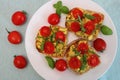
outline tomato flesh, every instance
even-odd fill
[[[46,41],[44,45],[44,50],[46,54],[53,54],[54,52],[54,50],[55,48],[53,43],[49,41]]]
[[[75,19],[78,19],[78,15],[81,19],[83,17],[83,13],[80,9],[76,8],[73,8],[71,11],[71,12]]]
[[[88,50],[88,44],[86,43],[80,43],[78,46],[77,50],[80,52],[82,53],[80,54],[85,54]]]
[[[16,25],[20,25],[24,24],[26,20],[26,16],[24,12],[20,11],[15,12],[12,16],[12,23]]]
[[[48,18],[48,23],[52,25],[57,25],[60,21],[60,16],[58,14],[54,13],[52,14],[50,14]]]
[[[57,33],[56,31],[56,37],[55,35],[56,40],[60,40],[64,42],[65,42],[65,35],[62,31],[58,31]]]
[[[72,22],[70,28],[73,32],[77,32],[80,31],[80,24],[77,22]]]
[[[26,67],[27,63],[26,59],[24,59],[26,58],[21,55],[18,56],[15,56],[14,61],[13,62],[16,68],[22,69]]]
[[[103,39],[99,38],[97,38],[93,43],[93,47],[98,51],[102,51],[106,49],[106,43]]]
[[[95,54],[94,54],[90,55],[90,57],[88,59],[88,65],[92,67],[96,67],[100,62],[100,61],[97,55]]]
[[[93,32],[95,28],[95,24],[91,21],[87,21],[89,22],[85,23],[84,27],[85,29],[85,33],[89,35]]]
[[[92,21],[95,23],[99,23],[102,19],[100,15],[96,13],[94,15],[93,13],[94,19]]]
[[[50,27],[46,26],[43,26],[40,30],[40,34],[44,37],[48,37],[50,35],[51,31]]]
[[[65,60],[61,59],[60,59],[56,61],[55,66],[57,70],[61,71],[65,71],[67,68],[67,64]]]
[[[21,34],[17,31],[13,31],[9,33],[8,37],[8,41],[13,44],[17,44],[21,43],[22,39]]]
[[[73,69],[77,69],[81,67],[81,62],[77,57],[74,57],[70,58],[70,59],[68,63],[69,67]]]

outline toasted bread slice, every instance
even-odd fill
[[[36,37],[35,46],[36,44],[36,49],[41,53],[51,57],[59,58],[64,56],[64,50],[66,49],[67,41],[67,35],[68,31],[67,28],[61,27],[57,25],[53,25],[55,26],[50,26],[51,30],[51,32],[50,36],[46,37],[46,38],[41,36],[40,31],[38,33]],[[49,54],[44,51],[44,45],[46,41],[49,41],[53,43],[54,47],[54,52]],[[64,42],[60,40],[56,40],[55,38],[56,32],[57,32],[60,31],[64,33],[65,37],[65,41]]]
[[[80,39],[82,38],[72,41],[70,44],[68,44],[65,54],[67,63],[69,68],[73,71],[79,74],[82,74],[88,71],[93,68],[98,66],[100,63],[99,56],[97,55],[95,50],[93,50],[95,49],[91,47],[89,42],[87,41],[89,40],[84,39]],[[82,43],[84,43],[88,45],[88,49],[89,50],[85,51],[85,53],[82,53],[78,51],[78,45]],[[97,57],[98,63],[94,66],[89,65],[88,59],[89,61],[90,56],[91,56],[94,55]],[[81,64],[79,65],[82,65],[78,68],[74,68],[70,66],[72,65],[70,64],[74,64],[72,66],[74,66],[78,65],[77,62],[79,61],[75,61],[72,63],[70,63],[70,60],[74,57],[75,57],[79,60]]]
[[[83,15],[84,16],[80,18],[80,15],[79,17],[81,20],[74,18],[74,17],[71,11],[74,9],[75,8],[73,8],[66,17],[66,21],[65,24],[67,29],[68,27],[68,30],[74,33],[75,33],[75,35],[79,36],[77,37],[85,38],[89,40],[95,40],[97,37],[100,31],[100,26],[99,25],[103,23],[104,17],[104,15],[102,13],[89,10],[85,10],[80,8],[76,8],[79,9],[81,12],[82,10]],[[88,35],[87,31],[88,33],[87,28],[86,30],[84,25],[88,22],[91,22],[89,21],[93,22],[95,27],[94,28]],[[76,32],[72,31],[71,28],[71,24],[74,22],[78,22],[80,25],[80,30],[79,30]],[[96,13],[98,17],[99,14],[99,16],[97,20],[94,18],[96,18],[95,15],[96,17]],[[84,31],[83,29],[84,27]]]

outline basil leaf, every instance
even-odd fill
[[[93,16],[88,14],[85,14],[84,16],[89,19],[92,20],[96,17]]]
[[[47,61],[50,68],[54,69],[55,65],[55,62],[51,57],[47,56],[45,58]]]
[[[81,65],[80,70],[84,70],[86,68],[87,60],[87,56],[84,54],[81,60],[82,62],[82,67]]]
[[[62,6],[62,1],[59,1],[55,4],[53,4],[53,7],[57,9],[58,8]]]
[[[58,7],[58,9],[56,9],[56,13],[60,16],[61,15],[61,11]]]
[[[72,50],[74,51],[76,56],[79,56],[80,54],[80,52],[75,49]]]
[[[61,12],[65,14],[68,14],[69,12],[69,8],[66,6],[62,6],[61,8]]]
[[[106,25],[102,25],[101,28],[101,32],[105,35],[112,35],[113,33],[111,29],[107,26]]]

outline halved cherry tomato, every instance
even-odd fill
[[[102,19],[100,15],[98,13],[94,13],[96,14],[93,14],[94,18],[92,21],[95,23],[99,23]]]
[[[90,57],[88,59],[88,65],[92,67],[96,67],[100,62],[99,57],[95,54],[94,54],[90,55]]]
[[[70,28],[73,32],[77,32],[80,31],[80,24],[77,22],[72,22]]]
[[[81,19],[83,16],[83,12],[78,8],[73,8],[71,11],[71,12],[75,19],[79,18],[78,17],[79,15]]]
[[[51,13],[49,17],[48,18],[48,23],[52,25],[55,25],[59,23],[60,21],[60,16],[58,14],[54,13],[52,15]]]
[[[85,54],[88,50],[88,44],[83,42],[84,43],[80,43],[78,46],[77,50],[80,52],[82,53],[80,54]]]
[[[60,71],[65,71],[67,68],[67,64],[65,60],[61,59],[57,60],[55,64],[55,68]]]
[[[21,34],[17,31],[10,31],[12,32],[7,32],[9,33],[8,36],[8,41],[13,44],[17,44],[21,43],[22,39],[22,38]]]
[[[50,27],[46,26],[43,26],[40,30],[40,34],[44,37],[48,37],[50,35],[51,31]]]
[[[53,43],[49,41],[47,41],[46,43],[45,41],[44,48],[45,53],[49,54],[53,54],[54,52],[54,50],[55,48]]]
[[[24,56],[20,55],[16,55],[18,56],[13,56],[15,57],[13,61],[15,67],[21,69],[25,68],[27,65],[27,61]]]
[[[106,49],[106,43],[103,39],[99,38],[97,38],[93,43],[93,47],[98,51],[102,51]]]
[[[16,25],[20,25],[24,24],[26,20],[26,16],[25,12],[20,11],[16,11],[12,16],[11,19],[12,17],[12,23]]]
[[[77,57],[74,57],[70,58],[70,59],[68,63],[69,67],[73,69],[76,69],[81,67],[81,62]]]
[[[56,31],[56,37],[55,35],[56,40],[60,40],[64,42],[65,40],[65,35],[62,31],[58,31],[57,33]]]
[[[91,21],[87,21],[89,22],[85,23],[84,27],[86,31],[84,32],[89,35],[93,32],[95,28],[95,24]]]

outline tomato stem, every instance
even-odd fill
[[[26,11],[22,10],[22,11],[26,16],[27,12]]]
[[[8,31],[7,27],[6,30],[9,34],[11,32],[9,31]]]
[[[15,58],[16,56],[17,55],[12,56]]]

